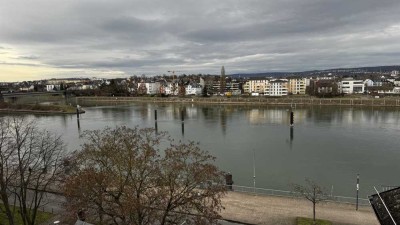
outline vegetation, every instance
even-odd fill
[[[221,198],[225,192],[223,174],[213,163],[214,158],[206,152],[199,149],[198,145],[192,142],[188,143],[175,143],[164,133],[156,133],[154,129],[129,128],[122,126],[114,129],[108,128],[103,130],[87,131],[83,136],[86,140],[82,150],[76,153],[71,161],[70,174],[65,183],[66,206],[68,212],[77,212],[84,207],[87,222],[99,224],[122,224],[145,225],[158,224],[162,225],[173,224],[216,224],[221,208]]]
[[[14,117],[10,118],[0,118],[0,199],[4,206],[0,208],[0,214],[4,215],[10,225],[18,224],[15,215],[19,215],[23,225],[33,225],[37,224],[40,208],[47,204],[46,193],[54,189],[58,184],[60,178],[63,173],[63,158],[65,151],[64,145],[60,137],[38,129],[35,121],[29,120],[22,117]]]
[[[325,190],[315,182],[307,178],[304,180],[306,181],[306,185],[293,184],[293,189],[295,192],[309,201],[313,204],[313,224],[316,224],[316,204],[320,203],[320,202],[325,200],[329,197]]]
[[[331,225],[333,224],[329,221],[325,220],[316,220],[315,223],[314,223],[313,219],[309,218],[305,218],[300,217],[296,218],[296,225],[310,225],[314,224],[319,225]]]
[[[50,105],[32,104],[11,104],[3,102],[4,103],[0,103],[0,110],[21,111],[28,111],[47,112],[76,113],[76,108],[72,106],[68,105],[58,105],[54,104]]]
[[[54,215],[52,214],[51,213],[38,211],[35,224],[41,224],[50,220]],[[20,214],[16,213],[16,212],[21,209],[17,208],[16,209],[17,211],[14,211],[14,224],[17,225],[23,225],[23,220]],[[7,217],[4,213],[0,213],[0,224],[9,225],[9,222]],[[4,205],[0,205],[0,207],[3,209],[0,211],[4,211]]]

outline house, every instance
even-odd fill
[[[46,87],[46,91],[48,92],[59,91],[61,89],[61,85],[57,84],[47,84]]]
[[[191,84],[186,85],[185,90],[185,94],[188,95],[201,95],[202,93],[202,88],[200,84],[191,83]]]

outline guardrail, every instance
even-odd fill
[[[136,102],[146,102],[169,103],[190,103],[213,104],[253,104],[276,105],[289,105],[293,106],[298,105],[303,105],[350,106],[389,106],[396,107],[400,106],[400,99],[358,99],[336,98],[329,99],[307,98],[292,98],[286,97],[278,98],[256,97],[234,97],[228,98],[212,97],[208,98],[194,97],[185,97],[181,98],[175,97],[168,97],[164,98],[160,97],[76,97],[76,104],[82,105],[89,104],[126,104]]]
[[[244,193],[259,195],[273,196],[282,197],[288,197],[301,198],[300,194],[296,192],[292,191],[281,190],[271,189],[267,189],[263,188],[234,185],[231,185],[233,191],[237,192]],[[357,199],[353,197],[337,196],[332,196],[328,195],[328,199],[324,201],[327,202],[336,202],[340,203],[353,204],[355,205]],[[360,198],[359,199],[359,205],[369,206],[370,204],[368,199]]]

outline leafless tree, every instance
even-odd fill
[[[175,143],[167,137],[165,133],[155,133],[154,129],[145,129],[121,127],[86,132],[84,136],[87,140],[82,149],[75,157],[74,168],[70,176],[66,181],[65,190],[68,211],[76,211],[85,207],[92,221],[101,224],[127,224],[142,225],[159,224],[163,225],[172,224],[180,224],[184,222],[196,224],[216,224],[219,217],[218,213],[222,208],[220,199],[225,192],[223,185],[223,175],[213,163],[214,158],[193,143]]]
[[[39,130],[35,121],[26,119],[23,117],[13,117],[11,118],[0,118],[0,192],[1,200],[4,205],[4,212],[8,218],[9,224],[15,224],[14,213],[19,213],[22,218],[23,225],[34,225],[36,222],[37,213],[40,208],[47,204],[45,196],[48,191],[55,189],[59,176],[63,173],[62,165],[62,161],[65,151],[64,145],[60,137],[43,130]],[[15,207],[19,207],[18,211]]]
[[[315,225],[316,221],[316,204],[320,203],[322,201],[326,200],[330,197],[329,196],[325,190],[325,189],[320,186],[315,182],[307,178],[305,180],[306,184],[305,185],[293,184],[292,185],[294,192],[300,195],[309,201],[313,204],[313,222]]]

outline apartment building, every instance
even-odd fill
[[[268,86],[267,84],[264,92],[264,95],[269,96],[284,96],[288,95],[288,80],[284,79],[277,79],[269,81]]]
[[[288,92],[289,94],[298,95],[302,95],[306,94],[306,78],[292,77],[294,78],[288,78]]]
[[[268,79],[252,78],[251,78],[243,85],[243,89],[244,93],[255,93],[264,94],[265,90],[265,87],[269,84],[269,80]]]
[[[364,93],[365,89],[364,81],[362,80],[355,80],[352,78],[345,78],[339,83],[340,85],[340,92],[345,94]]]

